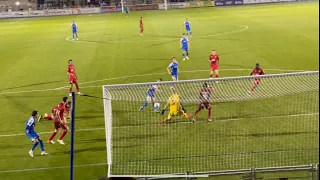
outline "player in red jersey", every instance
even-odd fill
[[[218,78],[219,76],[219,61],[220,59],[218,54],[217,54],[215,50],[212,50],[212,52],[210,56],[209,55],[209,60],[211,64],[210,65],[210,78],[214,77],[213,76],[213,73],[215,73],[215,77]],[[218,82],[217,80],[216,82]]]
[[[193,122],[195,122],[199,112],[204,108],[206,108],[208,111],[208,121],[211,122],[211,115],[212,111],[210,103],[211,95],[213,91],[213,88],[210,88],[206,82],[205,84],[204,82],[203,87],[200,91],[200,99],[201,101],[196,112],[193,118]]]
[[[73,61],[70,59],[68,62],[68,66],[67,70],[69,77],[69,81],[70,87],[69,92],[69,96],[72,96],[71,92],[72,93],[73,84],[75,84],[79,95],[81,94],[80,91],[80,89],[78,83],[77,77],[75,72],[75,68],[73,64]]]
[[[66,105],[65,117],[66,121],[67,119],[71,119],[71,112],[70,114],[71,106],[71,101],[68,101]]]
[[[65,144],[62,139],[64,138],[67,133],[67,132],[69,129],[67,125],[66,126],[65,115],[66,108],[67,102],[67,97],[64,97],[62,102],[57,106],[52,109],[52,113],[54,125],[55,130],[54,131],[51,135],[49,139],[46,141],[49,143],[54,144],[53,138],[54,138],[61,127],[62,131],[62,132],[58,140],[57,140],[60,144],[65,145]]]
[[[142,17],[140,17],[140,22],[139,20],[140,24],[140,34],[142,37],[143,30],[144,32],[144,27]]]
[[[60,103],[64,103],[66,106],[65,114],[64,116],[66,121],[67,118],[70,119],[69,116],[70,116],[69,113],[71,106],[71,101],[68,101],[67,103],[68,97],[63,97],[62,102]],[[39,116],[38,121],[40,122],[41,119],[52,120],[54,119],[53,110],[52,108],[51,113],[51,114],[44,113],[43,117],[42,115]]]
[[[264,75],[265,73],[263,69],[261,68],[260,67],[259,63],[257,63],[255,69],[253,69],[250,75],[251,77],[252,75],[257,76]],[[257,78],[254,78],[253,84],[250,88],[249,92],[248,93],[249,96],[253,93],[254,89],[260,84],[261,80],[259,77],[255,77]]]
[[[70,113],[71,105],[71,101],[68,101],[66,105],[66,109],[64,115],[64,120],[67,121],[65,120],[70,119]],[[44,113],[43,117],[42,115],[41,115],[38,120],[40,122],[41,119],[52,120],[54,119],[53,110],[52,108],[51,114]]]

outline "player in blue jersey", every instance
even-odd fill
[[[156,100],[155,98],[155,94],[159,89],[157,85],[150,85],[150,86],[146,93],[146,100],[142,106],[140,107],[139,111],[142,111],[146,106],[147,108],[148,104],[152,104],[155,112],[159,112],[158,108],[154,105]],[[158,82],[162,81],[161,77],[157,82]]]
[[[187,38],[185,33],[183,33],[183,36],[180,40],[180,48],[182,49],[182,53],[183,61],[185,61],[185,60],[190,58],[188,58],[189,52],[188,53],[189,48],[189,43],[188,38]]]
[[[187,17],[186,20],[183,25],[184,25],[186,29],[186,33],[187,37],[192,37],[192,34],[190,26],[191,23],[190,22]]]
[[[178,72],[179,74],[178,67],[178,62],[177,62],[175,57],[172,57],[172,64],[171,62],[167,68],[168,74],[170,74],[172,76],[172,80],[174,81],[178,81]]]
[[[76,40],[78,40],[78,32],[77,34],[78,30],[76,23],[75,24],[74,19],[72,25],[71,23],[72,33],[72,40],[74,40],[74,36],[76,36]]]
[[[34,130],[35,125],[38,113],[37,111],[33,111],[32,114],[32,115],[28,120],[26,126],[25,132],[27,137],[33,142],[35,143],[32,145],[32,149],[29,151],[29,155],[32,157],[34,157],[33,152],[36,147],[40,144],[41,151],[41,155],[45,155],[49,154],[45,152],[44,147],[43,141],[41,140],[39,136]]]

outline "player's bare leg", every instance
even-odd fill
[[[53,120],[53,118],[51,114],[48,115],[46,112],[42,117],[41,115],[41,119],[52,120]]]
[[[192,121],[195,122],[198,115],[202,108],[198,108],[198,109],[195,113],[194,117],[193,117]]]
[[[61,126],[63,130],[58,140],[57,140],[60,144],[65,145],[65,142],[64,144],[63,139],[69,130],[69,128],[65,123],[65,121],[62,125],[61,123]]]
[[[58,140],[57,140],[60,144],[65,145],[65,142],[64,144],[63,139],[67,133],[67,130],[63,130],[63,131]]]
[[[173,81],[177,81],[178,79],[178,78],[173,76],[172,79]]]
[[[140,35],[142,36],[144,29],[142,27],[140,30]]]
[[[53,133],[52,133],[50,137],[47,141],[48,143],[52,144],[56,143],[53,141],[53,139],[56,135],[58,131],[58,129],[55,129]]]
[[[210,70],[210,79],[212,79],[214,71],[212,70]]]
[[[209,122],[213,121],[211,119],[212,110],[210,106],[208,109],[208,122]]]
[[[186,53],[186,59],[189,60],[188,54],[189,55],[188,51],[184,52]]]
[[[215,78],[219,78],[219,71],[218,70],[214,70],[215,74]],[[218,83],[218,81],[215,82]]]
[[[189,59],[188,56],[188,51],[183,50],[182,53],[183,60],[184,62],[187,58],[187,61]]]
[[[69,94],[69,96],[72,96],[72,93],[73,83],[70,83]]]
[[[160,123],[160,124],[164,124],[169,121],[171,121],[172,116],[171,115],[170,113],[169,113],[167,118],[161,122]]]
[[[251,85],[249,92],[248,93],[249,97],[250,96],[258,85],[255,81],[252,87]]]
[[[76,88],[79,96],[80,94],[81,96],[80,89],[78,83],[79,82],[75,82]]]

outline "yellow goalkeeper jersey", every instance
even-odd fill
[[[179,96],[178,94],[176,94],[172,95],[169,99],[169,102],[170,112],[175,112],[180,110],[180,103],[179,105],[180,101]]]

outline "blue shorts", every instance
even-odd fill
[[[77,34],[77,31],[72,31],[73,34]]]
[[[39,135],[35,132],[30,132],[26,134],[28,138],[32,141],[34,141],[34,140],[39,138]]]
[[[187,53],[188,49],[189,48],[184,48],[183,46],[182,51],[186,51]]]
[[[174,78],[178,79],[178,74],[172,73],[171,76],[172,74],[172,78]]]
[[[191,31],[191,28],[190,27],[186,27],[186,31]]]

